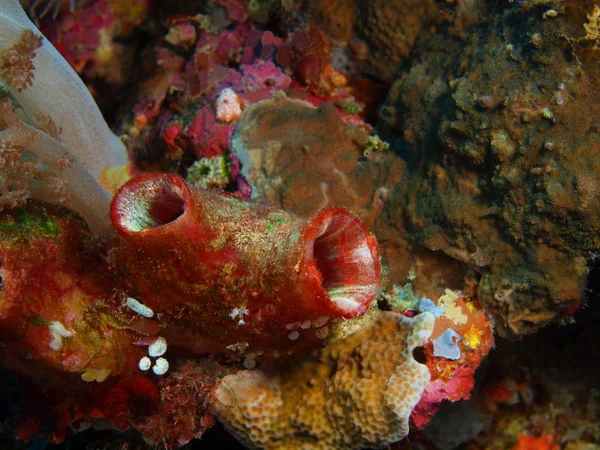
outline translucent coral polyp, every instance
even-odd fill
[[[125,271],[130,295],[142,301],[158,314],[168,340],[198,352],[210,352],[233,349],[277,355],[321,345],[326,334],[322,329],[328,318],[339,317],[352,318],[364,312],[378,293],[380,277],[379,251],[375,239],[356,216],[343,208],[325,208],[307,221],[269,206],[242,201],[221,192],[191,188],[176,174],[143,174],[125,185],[112,201],[111,218],[120,239],[114,255]]]

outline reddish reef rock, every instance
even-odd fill
[[[230,365],[238,369],[241,355],[247,368],[269,359],[276,361],[325,345],[334,319],[349,319],[365,313],[379,292],[380,266],[377,242],[359,218],[343,208],[327,207],[307,221],[268,206],[242,201],[222,192],[191,188],[177,175],[154,173],[139,176],[124,185],[113,200],[111,214],[118,236],[103,239],[91,235],[83,221],[66,209],[32,203],[0,215],[0,251],[2,290],[0,297],[0,362],[22,378],[44,409],[28,401],[23,410],[20,437],[26,440],[45,432],[53,421],[58,422],[47,439],[58,442],[65,438],[70,428],[77,429],[102,418],[119,430],[135,427],[150,443],[176,448],[199,436],[214,423],[210,412],[219,378],[233,369],[216,364],[213,354],[227,352],[237,361]],[[212,354],[189,359],[191,352]]]
[[[131,33],[134,25],[139,25],[146,17],[150,0],[136,0],[125,2],[121,0],[89,0],[77,2],[63,2],[63,12],[56,17],[45,16],[40,19],[40,29],[72,67],[96,88],[102,88],[102,82],[117,85],[122,84],[129,75],[132,56],[130,49],[122,43]],[[39,8],[39,1],[33,1],[31,6]],[[73,11],[67,11],[66,6],[72,7]],[[46,2],[60,4],[60,1]]]
[[[3,344],[0,348],[0,362],[20,376],[27,387],[28,392],[18,433],[21,438],[27,440],[45,432],[49,423],[56,421],[48,440],[60,442],[66,435],[70,426],[76,429],[91,420],[104,418],[120,429],[126,429],[139,414],[133,406],[144,398],[151,406],[159,393],[151,380],[138,376],[137,361],[145,354],[145,347],[134,344],[157,331],[157,327],[129,311],[123,304],[125,294],[119,289],[120,277],[109,269],[104,254],[106,247],[90,234],[82,220],[63,208],[31,204],[3,213],[0,222],[0,251],[2,286],[0,298],[0,330]]]
[[[527,2],[503,5],[492,1],[476,20],[464,20],[470,27],[457,34],[458,21],[417,47],[418,61],[398,76],[381,111],[383,126],[403,134],[406,143],[413,148],[415,164],[390,198],[390,211],[396,223],[404,223],[416,244],[446,254],[481,273],[479,295],[485,309],[494,315],[500,334],[515,336],[532,333],[556,318],[569,315],[578,304],[587,272],[586,258],[600,247],[599,185],[600,161],[596,156],[600,143],[597,118],[600,114],[597,82],[599,75],[598,31],[600,14],[592,1]]]
[[[341,317],[352,318],[365,312],[378,293],[380,278],[379,250],[376,241],[359,218],[343,208],[325,208],[306,221],[269,206],[246,202],[216,191],[190,188],[179,176],[167,174],[144,174],[124,185],[113,200],[110,216],[121,239],[112,256],[125,275],[129,294],[139,299],[157,313],[168,340],[197,352],[216,352],[228,349],[278,357],[280,353],[320,346],[326,334],[321,329],[330,318]]]

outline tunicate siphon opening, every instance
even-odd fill
[[[331,301],[351,316],[363,312],[378,293],[380,276],[380,268],[377,244],[363,223],[355,216],[347,211],[339,208],[324,211],[312,220],[321,221],[321,226],[314,243],[313,252],[313,260],[322,277],[321,285],[330,297]]]
[[[147,174],[139,177],[126,184],[117,195],[113,202],[113,215],[116,214],[118,225],[126,231],[133,232],[138,232],[148,229],[167,225],[184,214],[186,203],[189,193],[183,181],[178,177],[167,174]]]

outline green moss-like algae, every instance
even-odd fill
[[[50,236],[57,236],[60,232],[60,227],[57,221],[54,217],[41,214],[40,210],[25,207],[21,207],[0,215],[0,234],[9,233],[12,235],[16,234],[22,237],[30,237],[39,235]]]

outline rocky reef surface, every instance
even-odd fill
[[[10,0],[0,7],[0,392],[0,444],[10,448],[79,448],[436,449],[600,449],[599,395],[593,363],[597,358],[600,169],[600,114],[596,82],[599,78],[600,7],[591,0],[342,0],[334,3],[315,0],[139,0],[21,1]]]
[[[462,28],[463,39],[452,39],[443,32],[420,44],[413,63],[396,78],[380,111],[383,124],[400,133],[414,153],[416,168],[399,186],[392,209],[400,214],[413,239],[432,251],[445,253],[480,272],[479,297],[497,320],[497,331],[503,335],[519,336],[531,333],[577,306],[587,271],[586,261],[598,247],[598,165],[594,155],[598,145],[596,98],[598,9],[590,2],[523,2],[513,5],[490,5],[468,21],[473,25]]]

